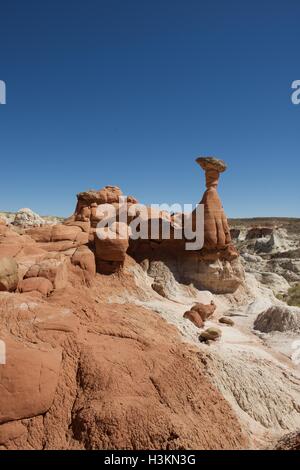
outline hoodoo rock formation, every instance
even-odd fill
[[[206,184],[206,190],[200,203],[204,205],[204,247],[213,250],[223,250],[231,245],[231,240],[230,231],[223,207],[217,191],[220,173],[224,172],[227,167],[223,161],[212,157],[199,157],[196,161],[205,172]]]
[[[197,288],[210,290],[217,293],[234,293],[243,282],[243,269],[239,261],[239,255],[231,241],[230,231],[225,213],[217,191],[217,187],[220,175],[226,168],[226,164],[221,160],[211,157],[201,157],[196,160],[205,171],[207,188],[200,203],[204,206],[204,227],[197,227],[198,230],[204,230],[204,244],[202,249],[187,251],[184,235],[180,240],[174,235],[179,226],[184,229],[184,219],[183,214],[172,214],[149,207],[142,211],[136,199],[131,196],[124,197],[119,187],[107,186],[99,191],[91,190],[77,194],[78,201],[74,215],[64,223],[72,228],[77,227],[89,234],[89,246],[95,255],[97,271],[106,274],[110,274],[119,270],[124,262],[126,253],[133,257],[137,262],[147,263],[151,269],[151,262],[162,260],[169,267],[178,281],[188,284],[193,283]],[[148,238],[130,239],[130,229],[126,226],[135,221],[140,227],[145,228]],[[116,216],[115,222],[106,227],[97,228],[99,223],[109,219],[112,215]],[[151,226],[156,225],[158,229],[155,238],[151,230]],[[166,239],[163,235],[165,227],[169,229],[170,236]],[[196,218],[196,210],[191,216]]]
[[[197,288],[210,290],[216,293],[233,293],[243,284],[244,278],[243,269],[239,260],[239,254],[232,243],[228,222],[220,199],[217,190],[220,174],[225,171],[227,167],[224,161],[213,157],[200,157],[195,160],[205,172],[206,184],[206,190],[200,202],[204,207],[204,244],[202,249],[197,252],[187,252],[184,256],[180,255],[179,266],[179,277],[182,282],[193,282]]]

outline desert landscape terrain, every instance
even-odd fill
[[[200,202],[204,208],[204,245],[200,250],[186,251],[184,241],[172,237],[179,215],[149,210],[145,225],[156,219],[160,229],[166,221],[171,226],[171,238],[166,240],[160,235],[155,239],[131,239],[128,225],[139,217],[138,201],[132,196],[126,196],[120,203],[121,190],[114,186],[79,193],[73,216],[65,219],[53,216],[42,217],[27,208],[15,213],[0,212],[0,339],[5,346],[0,357],[0,450],[49,450],[150,449],[300,449],[300,219],[281,218],[227,219],[217,192],[219,177],[226,167],[223,161],[212,158],[197,159],[206,174],[206,189]],[[108,229],[117,235],[107,239],[98,236],[97,229],[109,205],[114,207],[119,218],[126,204],[126,223],[117,221]]]

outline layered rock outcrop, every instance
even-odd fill
[[[2,257],[0,260],[0,291],[14,291],[18,284],[18,266],[16,262],[13,258],[9,257]]]
[[[98,272],[108,274],[115,272],[122,267],[127,253],[139,262],[150,265],[154,261],[163,261],[173,273],[177,281],[189,284],[193,283],[197,288],[210,290],[217,293],[231,293],[237,290],[243,283],[243,269],[239,260],[239,255],[232,243],[228,223],[217,190],[220,173],[226,170],[226,164],[221,160],[211,157],[201,157],[196,160],[206,173],[206,184],[207,188],[200,203],[204,208],[204,226],[195,225],[197,211],[190,214],[193,228],[204,232],[204,244],[202,248],[189,250],[186,245],[187,241],[184,235],[184,228],[187,221],[186,215],[178,213],[172,214],[167,211],[139,205],[137,200],[131,196],[124,196],[118,187],[108,186],[98,191],[90,191],[79,193],[77,197],[78,201],[74,215],[64,223],[68,226],[81,228],[88,233],[89,245],[94,252]],[[138,228],[142,236],[131,237],[131,226]],[[177,236],[181,229],[181,237]]]
[[[96,273],[94,253],[88,248],[89,234],[85,227],[77,226],[67,226],[62,224],[42,226],[15,230],[13,225],[0,224],[0,290],[12,291],[27,292],[36,291],[43,295],[49,295],[53,290],[65,288],[68,284],[70,269],[71,265],[81,270],[86,282],[90,283]]]

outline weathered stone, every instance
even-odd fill
[[[28,292],[37,291],[46,296],[50,294],[53,290],[53,284],[47,279],[43,277],[31,277],[33,278],[28,278],[24,279],[20,282],[18,286],[18,290],[21,292]]]
[[[204,206],[204,248],[217,249],[223,248],[231,242],[230,231],[223,207],[217,192],[219,177],[220,172],[225,171],[226,167],[225,163],[221,160],[216,159],[212,157],[203,157],[196,160],[205,171],[206,177],[206,185],[207,189],[201,201]]]
[[[77,248],[74,254],[73,255],[71,260],[73,265],[79,265],[82,269],[88,271],[93,277],[96,273],[95,255],[94,254],[87,246],[82,246],[78,248]]]
[[[212,300],[210,304],[206,304],[198,303],[194,305],[191,309],[191,311],[194,311],[198,313],[203,321],[204,322],[213,314],[216,309],[216,305],[215,304]]]
[[[39,415],[45,413],[50,407],[53,401],[58,379],[61,361],[61,351],[57,349],[45,350],[45,345],[43,350],[36,347],[29,347],[22,343],[9,338],[5,338],[6,348],[6,364],[0,367],[0,423],[4,423],[12,420],[19,420]]]
[[[185,318],[191,321],[196,327],[201,328],[203,327],[204,323],[200,315],[197,311],[190,310],[184,313],[184,318]]]
[[[112,261],[123,262],[125,258],[127,250],[129,246],[128,233],[128,228],[126,224],[117,223],[113,226],[97,230],[95,238],[96,252],[96,258],[105,261]]]
[[[220,329],[215,327],[210,327],[200,334],[199,339],[202,342],[211,341],[215,341],[221,337],[222,333]]]
[[[31,238],[37,242],[45,243],[51,241],[52,231],[52,226],[42,226],[44,227],[39,227],[28,229],[26,232]]]
[[[68,279],[68,275],[67,264],[69,261],[64,257],[56,259],[57,258],[52,258],[46,259],[37,264],[33,265],[27,272],[25,275],[25,278],[40,277],[47,279],[52,283],[55,289],[61,289],[67,286]]]
[[[61,241],[65,241],[69,240],[74,242],[78,235],[79,234],[83,233],[80,227],[73,226],[59,225],[55,225],[57,226],[53,226],[52,230],[51,239],[52,242]]]
[[[278,331],[282,332],[289,331],[300,332],[300,308],[296,307],[292,307],[283,305],[274,305],[269,308],[260,314],[259,314],[254,323],[254,329],[265,333],[269,333],[273,331]]]
[[[234,322],[231,318],[227,317],[221,317],[219,320],[220,323],[225,324],[230,326],[234,326]]]
[[[18,282],[18,266],[16,262],[13,258],[9,257],[0,258],[0,291],[13,291],[17,288]]]

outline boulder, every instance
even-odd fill
[[[9,257],[2,257],[0,260],[0,291],[12,291],[16,290],[19,281],[18,276],[18,266],[16,262],[13,258]]]
[[[234,322],[231,318],[227,317],[221,317],[219,320],[220,323],[225,324],[229,326],[234,326]]]
[[[221,337],[222,333],[220,329],[215,327],[211,327],[207,329],[200,334],[199,339],[200,342],[215,341]]]
[[[185,312],[183,316],[187,319],[191,321],[196,327],[201,328],[203,327],[204,323],[203,319],[201,317],[198,312],[193,310],[188,310],[190,311]]]
[[[278,331],[282,332],[289,331],[297,332],[300,331],[300,308],[296,307],[292,307],[283,305],[274,305],[269,308],[260,314],[256,319],[254,323],[254,329],[265,333],[269,333],[274,331]]]
[[[55,289],[61,289],[67,286],[68,278],[68,271],[67,267],[68,259],[62,256],[58,258],[49,258],[42,261],[34,265],[26,272],[25,277],[26,279],[35,277],[48,279],[52,284]]]
[[[48,296],[53,290],[53,285],[48,279],[41,277],[31,277],[33,278],[28,278],[24,279],[19,283],[18,288],[19,292],[23,293],[28,292],[37,291],[41,293],[43,295]]]
[[[194,305],[191,309],[191,311],[194,311],[198,313],[203,321],[204,322],[213,314],[216,309],[216,305],[213,300],[212,300],[210,304],[206,304],[198,303]]]
[[[110,227],[99,229],[97,229],[95,238],[96,254],[96,260],[123,262],[125,259],[126,253],[129,246],[129,238],[128,227],[126,224],[117,222]]]
[[[95,256],[93,252],[86,246],[82,246],[78,248],[77,248],[71,259],[72,264],[77,265],[81,267],[81,269],[88,271],[93,277],[96,273],[96,269]]]

